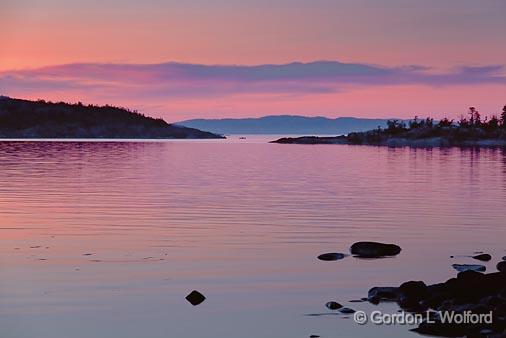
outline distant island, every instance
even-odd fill
[[[437,123],[431,118],[421,120],[416,117],[407,123],[399,120],[388,120],[386,128],[379,128],[363,132],[354,132],[344,135],[329,137],[307,136],[291,138],[287,137],[272,141],[272,143],[291,144],[340,144],[363,145],[394,146],[433,147],[460,146],[489,146],[506,147],[506,105],[498,118],[495,114],[490,118],[483,118],[476,108],[470,107],[468,118],[463,116],[456,122],[447,118],[441,120]]]
[[[374,119],[347,117],[330,118],[322,117],[310,117],[291,115],[279,115],[275,116],[268,116],[257,118],[237,118],[215,119],[196,119],[177,122],[178,125],[206,130],[220,134],[228,135],[233,134],[246,135],[250,134],[293,135],[316,134],[317,135],[333,135],[346,134],[357,131],[364,131],[380,127],[386,127],[388,119]]]
[[[138,139],[196,139],[225,138],[221,135],[192,128],[169,124],[162,119],[152,118],[128,109],[111,106],[82,105],[82,103],[72,104],[61,102],[55,103],[42,100],[31,101],[0,96],[0,138],[73,138]]]

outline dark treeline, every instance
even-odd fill
[[[489,118],[483,118],[476,108],[471,107],[467,116],[462,115],[458,121],[450,120],[446,118],[436,122],[433,118],[420,119],[416,117],[408,122],[397,120],[388,120],[386,128],[379,128],[363,132],[354,132],[344,135],[329,137],[308,136],[298,137],[286,137],[273,141],[274,143],[291,144],[346,144],[361,145],[398,146],[429,147],[464,146],[477,146],[506,147],[506,106],[504,106],[500,115],[493,115]]]
[[[55,138],[214,138],[219,136],[211,133],[203,132],[199,130],[169,124],[162,119],[148,117],[135,111],[129,110],[125,108],[110,106],[85,105],[80,102],[75,104],[60,102],[55,103],[42,100],[33,101],[0,97],[0,137]]]
[[[457,121],[446,118],[436,122],[433,118],[420,119],[417,117],[407,123],[399,120],[388,120],[386,128],[380,128],[366,132],[350,133],[347,137],[348,142],[358,144],[381,144],[392,138],[410,140],[433,139],[438,139],[442,142],[449,145],[455,145],[468,142],[490,140],[506,141],[506,105],[502,110],[501,114],[483,118],[479,111],[474,107],[470,107],[468,115],[464,115]]]

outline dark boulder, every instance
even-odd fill
[[[494,273],[484,274],[480,277],[476,276],[469,278],[453,278],[444,283],[446,288],[445,291],[448,299],[453,297],[455,302],[459,304],[468,303],[475,303],[484,297],[498,293],[503,289],[506,284],[506,274],[498,272]]]
[[[192,292],[185,297],[187,301],[191,303],[194,306],[201,304],[206,298],[204,295],[199,292],[195,290],[192,291]]]
[[[346,255],[342,253],[326,253],[322,254],[317,257],[319,260],[326,261],[334,261],[342,259],[346,257]]]
[[[330,310],[335,310],[339,309],[343,307],[342,305],[334,301],[329,301],[331,302],[328,302],[324,305]]]
[[[478,280],[481,278],[483,278],[484,274],[480,272],[473,270],[464,270],[466,271],[459,272],[457,275],[457,279],[467,281],[471,281]]]
[[[416,309],[420,307],[420,301],[426,298],[428,290],[427,286],[424,282],[420,281],[410,281],[408,282],[402,283],[398,289],[398,303],[402,308],[409,309]]]
[[[369,258],[377,258],[387,256],[395,256],[401,252],[401,248],[397,245],[393,244],[389,244],[374,242],[365,242],[357,242],[352,245],[350,249],[351,254],[358,257]]]
[[[491,255],[487,254],[481,254],[477,255],[471,257],[477,260],[484,261],[490,261],[492,259]]]
[[[409,297],[417,297],[420,299],[425,297],[427,293],[427,285],[422,281],[409,281],[404,283],[399,286],[398,290],[400,293]]]

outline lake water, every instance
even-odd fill
[[[267,144],[264,139],[144,142],[0,142],[0,337],[5,338],[133,338],[184,337],[188,338],[255,337],[292,338],[316,334],[322,337],[409,337],[408,326],[361,326],[340,315],[310,316],[329,312],[323,305],[332,299],[358,310],[396,312],[396,306],[347,302],[365,296],[371,286],[397,285],[411,279],[438,282],[455,276],[451,263],[474,263],[469,257],[449,258],[484,250],[495,258],[486,264],[489,272],[506,252],[506,151],[487,149],[392,149],[381,147],[330,145],[311,146]],[[325,252],[347,252],[350,244],[361,239],[398,243],[404,250],[394,259],[362,260],[351,257],[336,262],[317,261],[316,256]],[[184,299],[193,288],[203,292],[208,300],[195,308]]]

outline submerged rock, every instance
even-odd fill
[[[361,303],[367,301],[366,297],[365,299],[361,298],[362,299],[357,299],[349,300],[350,303]]]
[[[342,307],[344,308],[340,308],[339,311],[340,312],[344,314],[350,314],[355,313],[355,310],[352,309],[347,307]]]
[[[324,305],[330,310],[335,310],[339,309],[343,307],[342,305],[334,301],[329,301],[331,302],[328,302]]]
[[[202,294],[199,292],[195,290],[194,290],[184,298],[194,306],[198,305],[205,301],[206,297]]]
[[[326,261],[334,261],[342,259],[346,257],[348,255],[341,253],[326,253],[322,254],[317,257],[319,260]]]
[[[487,254],[481,254],[477,255],[471,257],[473,258],[481,261],[490,261],[492,259],[491,255]]]
[[[377,258],[387,256],[394,256],[400,253],[401,249],[398,245],[363,241],[365,242],[357,242],[352,245],[350,249],[351,254],[358,257],[369,258]]]
[[[460,272],[469,271],[474,271],[481,272],[486,271],[486,267],[482,265],[476,264],[452,264],[452,267],[456,270]]]

